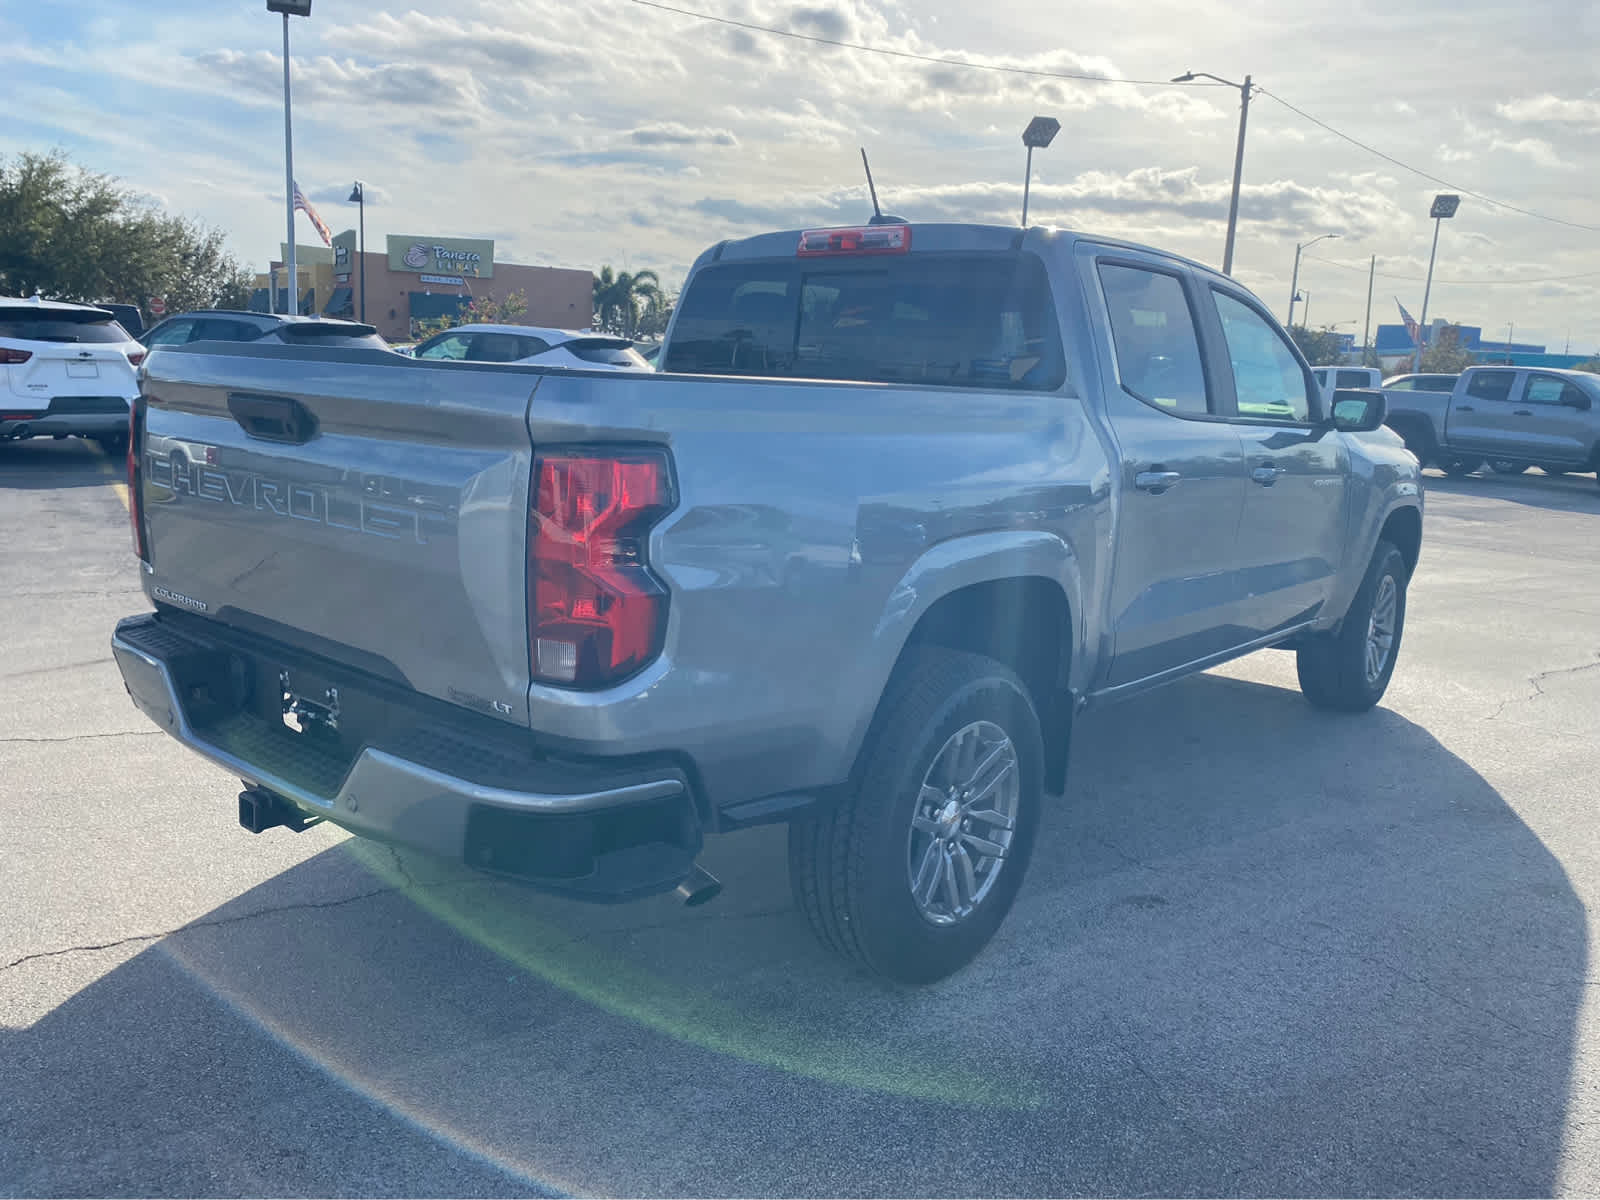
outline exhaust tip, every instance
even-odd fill
[[[691,868],[691,872],[677,887],[674,894],[688,907],[695,907],[705,904],[721,893],[723,885],[713,876],[697,864]]]

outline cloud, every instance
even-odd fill
[[[636,145],[649,146],[710,146],[735,147],[739,145],[739,140],[732,131],[723,128],[693,127],[675,122],[651,122],[636,127],[627,134],[628,139]]]
[[[1584,126],[1600,127],[1600,99],[1579,99],[1563,98],[1548,93],[1495,104],[1495,112],[1503,119],[1519,123],[1560,123]]]
[[[1452,163],[1470,161],[1476,157],[1474,151],[1441,145],[1436,150],[1436,157],[1447,163]]]
[[[1502,150],[1524,156],[1540,166],[1565,169],[1576,165],[1561,157],[1550,143],[1538,138],[1527,137],[1514,141],[1496,138],[1491,143],[1491,149]]]

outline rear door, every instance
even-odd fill
[[[1242,291],[1211,283],[1205,326],[1229,365],[1223,398],[1241,442],[1247,483],[1237,545],[1242,584],[1241,621],[1256,638],[1314,618],[1328,598],[1345,556],[1348,450],[1342,437],[1322,421],[1326,400],[1287,337],[1254,298]],[[1328,395],[1343,382],[1334,371]]]
[[[1151,677],[1230,649],[1246,639],[1239,626],[1240,589],[1236,560],[1236,537],[1245,491],[1241,445],[1207,367],[1198,330],[1195,284],[1187,269],[1165,259],[1085,244],[1078,251],[1092,305],[1099,308],[1108,334],[1105,405],[1120,453],[1113,465],[1122,507],[1117,531],[1109,616],[1115,641],[1104,685],[1115,687]]]
[[[126,402],[137,393],[134,370],[127,357],[128,352],[141,350],[115,320],[79,310],[42,308],[30,309],[0,307],[0,345],[12,350],[7,371],[12,399],[34,402],[29,406],[44,409],[57,400],[95,401],[125,409]]]
[[[1590,397],[1574,383],[1559,376],[1534,371],[1526,374],[1508,401],[1495,403],[1495,415],[1500,432],[1498,444],[1502,453],[1521,461],[1576,465],[1586,462],[1595,439]]]
[[[1448,407],[1445,439],[1452,449],[1467,450],[1486,455],[1506,451],[1505,441],[1509,432],[1518,372],[1513,369],[1486,368],[1468,371],[1453,393]]]

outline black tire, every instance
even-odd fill
[[[109,456],[118,457],[125,455],[127,450],[128,440],[125,434],[98,436],[93,439]]]
[[[1408,573],[1403,555],[1391,542],[1380,540],[1365,576],[1338,631],[1309,638],[1297,652],[1297,672],[1302,692],[1313,706],[1330,711],[1363,712],[1378,704],[1389,683],[1400,651],[1404,629]],[[1376,605],[1385,579],[1391,579],[1395,590],[1391,641],[1381,668],[1374,677],[1368,670],[1368,644]]]
[[[980,655],[933,647],[912,649],[896,669],[847,794],[825,812],[792,822],[789,832],[789,870],[795,898],[819,939],[831,949],[879,974],[902,983],[929,983],[951,974],[972,960],[989,941],[1012,905],[1031,854],[1042,802],[1043,746],[1037,711],[1026,685],[1005,665]],[[1018,781],[1014,825],[991,884],[966,915],[945,926],[925,916],[912,892],[913,817],[918,814],[925,779],[956,734],[979,721],[997,726],[1011,742]]]
[[[1508,475],[1519,475],[1525,473],[1531,468],[1531,464],[1517,462],[1510,460],[1490,460],[1488,465],[1493,473]]]
[[[1440,467],[1448,476],[1460,478],[1470,475],[1484,465],[1484,460],[1480,458],[1462,457],[1445,457],[1439,461]]]
[[[1389,427],[1401,436],[1407,449],[1425,466],[1436,457],[1437,449],[1431,428],[1422,422],[1409,419],[1402,419]]]

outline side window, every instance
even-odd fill
[[[1140,400],[1166,412],[1195,415],[1212,412],[1194,320],[1180,280],[1176,276],[1148,269],[1102,263],[1098,269],[1108,309],[1122,388]]]
[[[1337,373],[1337,379],[1336,388],[1366,388],[1371,386],[1368,375],[1364,371],[1350,370],[1342,370]]]
[[[1305,372],[1283,336],[1254,309],[1231,295],[1213,289],[1212,294],[1228,346],[1235,384],[1238,414],[1242,417],[1267,418],[1304,423],[1312,420],[1313,408]]]
[[[1313,376],[1320,387],[1328,384],[1327,371],[1320,369],[1313,369]]]
[[[520,349],[520,339],[517,335],[505,333],[479,333],[473,338],[469,357],[475,361],[498,363],[512,362],[522,356]]]
[[[193,340],[249,341],[255,339],[260,332],[253,324],[243,321],[216,319],[206,319],[198,322]]]
[[[1466,394],[1482,400],[1507,401],[1515,378],[1514,373],[1505,371],[1483,371],[1475,374],[1467,383]]]
[[[1587,398],[1581,390],[1571,383],[1558,377],[1543,375],[1532,375],[1529,380],[1524,401],[1529,403],[1582,408]]]
[[[1394,390],[1407,391],[1416,390],[1416,385],[1417,381],[1414,379],[1402,379],[1389,382],[1384,382],[1383,387],[1389,390]]]
[[[189,341],[196,323],[191,320],[181,320],[165,323],[152,332],[146,344],[151,347],[180,345]]]
[[[468,354],[469,336],[457,333],[452,333],[430,343],[415,354],[415,358],[430,360],[465,360]]]
[[[542,338],[527,336],[519,337],[520,346],[519,351],[519,357],[526,358],[547,352],[550,348],[549,343]]]

